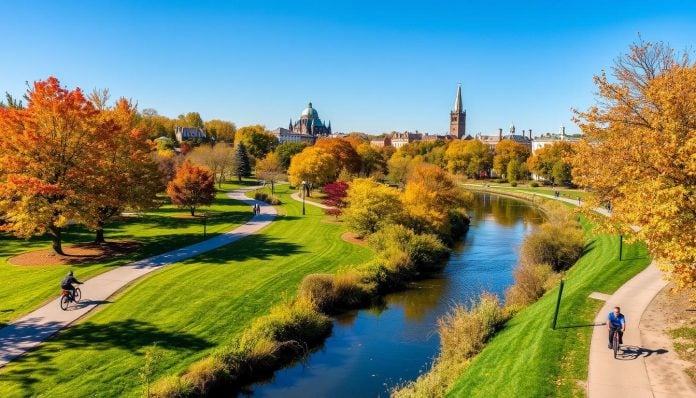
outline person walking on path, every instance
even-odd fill
[[[623,344],[623,335],[626,329],[626,325],[625,316],[620,312],[620,307],[616,306],[613,311],[609,313],[608,317],[609,343],[608,348],[613,349],[613,343],[614,333],[619,333],[619,344]]]

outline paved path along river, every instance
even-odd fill
[[[277,214],[275,207],[245,197],[245,192],[259,187],[250,187],[228,192],[228,197],[251,205],[257,203],[261,205],[261,212],[246,223],[230,231],[207,240],[116,268],[87,280],[81,287],[83,298],[77,306],[72,306],[66,311],[60,310],[58,297],[27,315],[0,329],[0,368],[40,344],[54,334],[87,314],[119,290],[142,276],[166,266],[231,243],[256,232],[271,223]]]

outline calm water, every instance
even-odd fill
[[[335,320],[332,334],[321,348],[310,355],[301,363],[277,372],[272,380],[251,386],[250,397],[386,397],[390,387],[415,378],[426,369],[438,351],[439,339],[436,330],[437,319],[449,310],[454,303],[467,302],[484,290],[501,294],[512,282],[512,271],[515,266],[521,241],[541,219],[540,213],[526,204],[511,199],[485,194],[476,194],[475,207],[470,211],[471,221],[470,229],[454,250],[446,268],[434,278],[413,283],[410,289],[386,296],[384,305],[345,314]]]

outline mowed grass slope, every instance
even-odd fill
[[[567,274],[557,326],[555,332],[551,327],[558,291],[558,286],[513,318],[488,344],[464,372],[448,395],[452,397],[546,397],[550,396],[571,397],[582,397],[586,395],[582,385],[587,377],[589,348],[595,315],[604,302],[587,297],[594,291],[610,294],[651,263],[647,249],[641,244],[624,245],[623,261],[618,261],[619,237],[600,234],[591,236],[586,253]],[[589,234],[589,223],[583,219],[584,230]],[[607,360],[612,360],[608,353]]]
[[[48,235],[27,240],[18,239],[5,234],[0,234],[0,270],[4,283],[0,284],[0,327],[18,317],[29,312],[60,293],[59,282],[71,268],[80,281],[118,266],[143,258],[162,253],[203,240],[203,230],[202,219],[185,218],[189,212],[170,205],[166,205],[145,213],[140,217],[131,217],[109,223],[105,229],[106,241],[135,240],[144,244],[137,252],[116,258],[110,261],[85,263],[78,265],[26,266],[13,266],[6,261],[10,258],[24,252],[51,248],[51,242]],[[213,205],[199,210],[209,212],[210,216],[207,221],[207,234],[211,237],[230,230],[243,223],[251,217],[249,206],[229,198],[225,191],[242,187],[237,184],[223,184],[223,191],[218,191]],[[80,226],[72,226],[63,235],[65,245],[76,243],[87,243],[94,241],[94,233]]]
[[[271,307],[287,297],[294,296],[302,278],[308,273],[336,271],[339,267],[363,262],[372,256],[371,250],[341,241],[342,225],[322,221],[325,217],[319,208],[307,206],[307,216],[301,216],[301,204],[289,199],[287,186],[277,188],[284,203],[280,210],[284,214],[258,234],[154,273],[124,292],[99,312],[65,331],[38,349],[0,371],[0,397],[31,396],[88,396],[92,397],[137,396],[142,392],[138,375],[144,363],[143,351],[155,343],[163,356],[158,364],[155,378],[183,371],[189,364],[211,352],[216,346],[228,342],[249,326],[254,318],[267,314]]]

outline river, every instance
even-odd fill
[[[504,291],[513,281],[512,273],[518,257],[518,249],[523,239],[542,219],[541,212],[525,203],[509,198],[476,192],[473,207],[470,211],[471,222],[469,230],[456,245],[445,269],[428,279],[412,283],[409,289],[385,296],[383,304],[366,309],[350,312],[335,318],[332,334],[321,347],[310,354],[301,362],[277,372],[271,380],[251,386],[245,395],[255,397],[387,397],[389,388],[416,378],[422,372],[427,370],[439,347],[439,338],[437,332],[437,319],[448,311],[455,303],[468,302],[484,290],[502,295]]]

